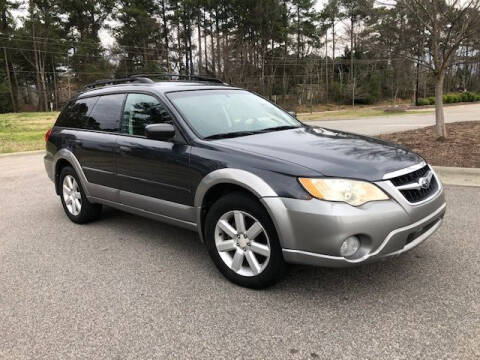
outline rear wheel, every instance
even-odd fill
[[[285,274],[285,265],[275,228],[268,214],[258,201],[242,193],[233,193],[223,197],[213,204],[206,217],[205,240],[209,253],[217,267],[226,278],[239,285],[252,288],[263,288],[271,285],[278,281]]]
[[[61,171],[59,180],[60,182],[60,198],[66,214],[69,218],[72,221],[80,224],[95,220],[101,215],[102,206],[99,204],[90,203],[87,199],[76,173],[73,168],[66,166]]]

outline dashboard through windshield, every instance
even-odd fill
[[[174,92],[166,94],[198,136],[204,139],[211,139],[250,135],[258,133],[302,127],[301,123],[289,114],[261,97],[244,90],[197,90],[193,91]]]

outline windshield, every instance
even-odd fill
[[[284,111],[262,98],[247,91],[241,90],[200,90],[196,91],[173,92],[167,95],[197,134],[204,139],[210,139],[248,135],[257,133],[301,127],[301,123]]]

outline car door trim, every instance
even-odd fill
[[[66,149],[61,149],[55,154],[52,166],[55,171],[58,160],[64,159],[72,165],[78,176],[82,187],[88,200],[95,203],[100,203],[124,210],[128,212],[149,217],[165,222],[178,225],[194,231],[198,228],[195,220],[196,216],[196,212],[194,207],[164,200],[148,196],[132,193],[114,188],[92,183],[88,181],[78,160],[70,150]],[[128,197],[132,200],[131,204],[135,203],[139,206],[134,206],[122,203],[122,196]],[[157,211],[152,211],[152,209],[157,209]]]
[[[159,182],[147,179],[136,177],[128,175],[117,173],[117,176],[136,180],[138,181],[156,185],[164,187],[166,187],[191,193],[191,190],[187,188],[174,185],[161,182]]]

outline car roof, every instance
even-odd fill
[[[203,90],[242,89],[240,88],[224,84],[211,83],[203,81],[159,81],[151,83],[124,83],[112,85],[108,85],[92,89],[88,89],[78,94],[75,98],[80,98],[116,92],[124,92],[140,91],[153,92],[163,94],[169,92],[180,91]]]

